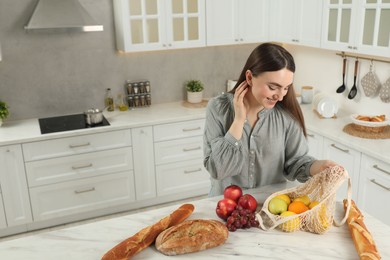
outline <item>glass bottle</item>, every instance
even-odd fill
[[[128,106],[126,105],[122,94],[118,94],[118,107],[120,111],[126,111],[128,110]]]
[[[106,89],[105,100],[105,108],[107,108],[107,111],[114,111],[114,101],[111,90],[112,89],[108,88]]]

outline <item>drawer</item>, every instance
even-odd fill
[[[201,136],[196,137],[187,138],[170,141],[155,143],[155,159],[156,165],[175,162],[179,162],[196,158],[203,158],[203,137]]]
[[[37,221],[50,219],[67,216],[110,207],[122,205],[135,201],[134,179],[133,172],[125,172],[72,181],[32,188],[30,190],[31,203],[33,212],[34,220]]]
[[[205,119],[200,119],[198,120],[194,120],[168,124],[157,125],[153,127],[154,133],[154,141],[156,142],[170,140],[177,139],[185,137],[189,137],[203,135],[204,131]]]
[[[71,137],[35,142],[23,144],[23,152],[25,161],[32,161],[71,155],[78,154],[122,147],[131,146],[131,139],[130,130],[123,130],[119,131],[116,131]]]
[[[188,192],[192,190],[199,190],[199,195],[206,194],[210,191],[210,177],[207,171],[203,166],[202,159],[193,160],[184,162],[161,165],[156,167],[157,191],[158,196],[168,195],[183,192]]]
[[[128,171],[133,169],[132,154],[132,148],[129,147],[109,150],[77,155],[29,162],[26,163],[26,170],[29,187],[33,187],[41,185],[49,184],[78,179],[96,176],[111,173],[123,171]]]

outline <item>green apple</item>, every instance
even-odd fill
[[[280,198],[275,197],[270,200],[268,205],[268,209],[272,214],[276,214],[278,215],[286,211],[287,211],[288,205],[285,200],[284,200]]]

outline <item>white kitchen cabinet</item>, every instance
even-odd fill
[[[211,0],[206,2],[206,19],[207,46],[249,43],[254,43],[268,41],[269,37],[269,1],[263,0],[247,0],[243,1],[235,0]]]
[[[135,183],[136,189],[136,199],[139,200],[151,199],[156,197],[156,181],[154,163],[153,129],[151,126],[145,127],[135,128],[131,130],[132,137],[133,141],[134,155],[133,161],[134,160]]]
[[[322,0],[274,0],[270,2],[271,12],[270,21],[270,37],[273,41],[277,41],[302,45],[316,47],[320,47],[321,43],[322,12],[323,5]]]
[[[384,162],[373,158],[363,154],[361,161],[361,169],[359,185],[359,192],[358,196],[359,200],[359,207],[368,212],[368,213],[382,221],[388,225],[390,225],[390,220],[388,216],[390,215],[390,209],[388,206],[388,202],[390,199],[390,164]]]
[[[184,198],[192,196],[208,194],[210,187],[209,175],[203,165],[203,135],[205,119],[198,120],[186,121],[175,123],[158,125],[154,126],[155,152],[157,196],[174,195],[178,198]]]
[[[119,51],[131,52],[157,50],[199,47],[205,46],[205,0],[114,0],[114,15],[117,47]]]
[[[32,216],[27,184],[24,166],[22,150],[21,145],[11,145],[0,147],[0,184],[5,212],[8,227],[20,225],[32,222]]]
[[[352,186],[352,197],[357,203],[359,202],[358,197],[359,178],[360,166],[360,161],[361,153],[351,148],[340,143],[324,137],[324,144],[323,158],[331,160],[344,167],[347,171],[351,180]],[[335,198],[339,201],[341,201],[347,197],[348,192],[348,183],[346,180],[340,187]]]
[[[324,48],[332,49],[342,51],[351,52],[390,57],[390,3],[388,0],[381,1],[365,0],[359,0],[355,1],[349,0],[325,0],[324,3],[322,46]]]
[[[312,156],[317,159],[323,159],[323,136],[320,135],[312,131],[308,130],[307,131],[307,140],[309,148],[309,155]]]

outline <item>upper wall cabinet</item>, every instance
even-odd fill
[[[269,23],[268,19],[269,15],[269,10],[268,5],[269,1],[265,0],[247,0],[243,1],[235,0],[206,0],[207,34],[207,45],[211,46],[216,45],[223,45],[262,42],[268,40]]]
[[[390,0],[360,0],[356,1],[350,0],[324,0],[323,28],[322,47],[332,49],[349,52],[353,52],[372,55],[390,57]]]
[[[320,47],[321,41],[322,11],[323,5],[321,0],[274,0],[270,2],[271,13],[270,20],[270,40],[315,47]]]
[[[116,34],[117,47],[119,51],[130,52],[156,50],[173,49],[205,46],[205,0],[114,0],[114,14]]]

